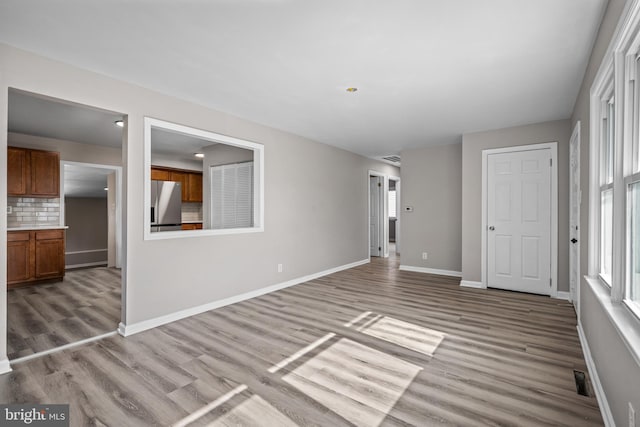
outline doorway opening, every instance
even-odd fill
[[[386,243],[385,230],[385,223],[386,219],[384,205],[385,207],[385,182],[384,175],[370,172],[369,177],[369,256],[380,257],[384,256]]]
[[[32,245],[33,252],[15,250],[17,258],[8,255],[7,306],[7,356],[12,364],[65,347],[115,333],[121,320],[124,297],[121,262],[124,237],[122,233],[122,157],[126,118],[124,114],[10,88],[8,111],[8,147],[26,157],[32,182],[41,171],[36,171],[34,160],[46,153],[58,160],[47,163],[44,175],[50,183],[53,176],[57,186],[46,198],[29,192],[34,190],[9,191],[7,205],[12,213],[8,216],[7,239],[11,243],[19,237],[25,249]],[[40,263],[56,271],[47,277],[37,270]],[[11,273],[25,264],[19,276]],[[55,234],[57,240],[49,240]]]
[[[387,194],[388,218],[388,226],[389,256],[396,256],[400,255],[400,214],[400,179],[397,177],[391,177],[390,175]]]

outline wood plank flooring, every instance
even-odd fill
[[[54,283],[32,285],[14,289],[8,291],[8,356],[10,360],[58,347],[116,330],[121,318],[121,288],[120,269],[101,267],[68,271],[63,281]]]
[[[70,403],[71,425],[282,426],[427,426],[431,425],[598,426],[603,424],[595,398],[576,395],[572,369],[586,370],[576,331],[575,313],[569,303],[545,297],[501,291],[459,288],[459,279],[397,271],[397,260],[374,259],[369,264],[153,329],[127,338],[117,336],[15,365],[12,373],[0,376],[0,402]]]

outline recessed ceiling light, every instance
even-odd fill
[[[108,187],[104,187],[104,190],[107,191],[108,191]]]
[[[354,92],[358,91],[358,88],[354,87],[349,87],[345,90],[350,93],[354,93]]]
[[[198,158],[204,158],[204,154],[202,153],[194,153],[194,156]]]
[[[118,120],[114,122],[115,125],[119,127],[123,127],[124,125],[124,124],[123,120]]]

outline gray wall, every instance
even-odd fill
[[[633,358],[618,332],[588,284],[582,279],[580,289],[581,324],[587,341],[616,425],[621,426],[628,426],[628,402],[632,403],[636,412],[636,424],[640,410],[640,366]],[[589,134],[589,92],[594,79],[613,34],[626,2],[622,0],[609,0],[575,106],[571,120],[571,129],[580,120],[581,138],[581,181],[582,199],[580,216],[581,220],[581,228],[580,239],[583,243],[581,247],[581,277],[587,274],[588,261],[589,187]]]
[[[99,262],[108,263],[108,205],[107,198],[87,198],[81,197],[77,198],[65,197],[65,224],[69,227],[66,231],[65,262],[67,266]],[[99,250],[101,252],[92,252],[73,254],[68,252],[89,251],[94,251]]]
[[[463,280],[481,282],[481,238],[482,150],[486,149],[525,145],[548,142],[557,142],[558,152],[558,291],[569,291],[569,184],[569,147],[570,129],[568,120],[561,120],[490,131],[471,133],[463,135],[462,150],[462,266]]]
[[[367,174],[370,169],[397,176],[399,169],[355,154],[126,83],[0,44],[0,145],[0,167],[6,167],[7,93],[10,87],[126,114],[122,155],[125,194],[123,230],[125,234],[123,272],[125,291],[123,323],[129,325],[340,266],[368,259],[368,237]],[[195,236],[165,240],[144,240],[144,167],[143,116],[152,117],[261,143],[265,145],[265,232],[240,235]],[[0,255],[0,308],[4,312],[6,305],[6,253]],[[6,356],[6,313],[0,313],[0,360]],[[3,215],[0,224],[0,247],[6,245],[6,219]],[[6,207],[6,186],[0,186],[0,211]],[[284,265],[283,273],[276,272],[278,262]]]
[[[406,150],[401,153],[402,162],[401,173],[401,199],[402,199],[400,236],[401,248],[401,265],[461,272],[461,209],[462,205],[461,186],[461,165],[462,147],[460,143],[420,149]],[[413,212],[404,212],[404,206],[413,206]],[[422,260],[422,252],[428,252],[428,260]]]

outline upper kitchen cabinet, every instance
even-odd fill
[[[7,169],[8,173],[7,180],[7,190],[9,195],[26,195],[29,187],[30,174],[28,171],[29,155],[27,150],[12,147],[8,147]]]
[[[8,147],[7,183],[8,193],[9,196],[54,197],[59,197],[60,181],[59,182],[60,170],[60,162],[59,153],[55,152],[28,149],[12,147]]]
[[[170,171],[168,170],[156,168],[152,168],[151,171],[151,180],[168,181],[170,181]]]
[[[191,202],[203,202],[203,173],[191,173],[187,175],[186,196],[186,201]]]
[[[187,183],[188,177],[187,173],[180,171],[170,171],[170,181],[179,182],[181,185],[181,201],[184,202],[188,201],[187,198]]]
[[[202,202],[203,198],[202,191],[202,179],[203,174],[201,172],[170,168],[158,166],[152,166],[151,171],[151,180],[170,181],[180,182],[182,190],[181,201],[184,202]]]

